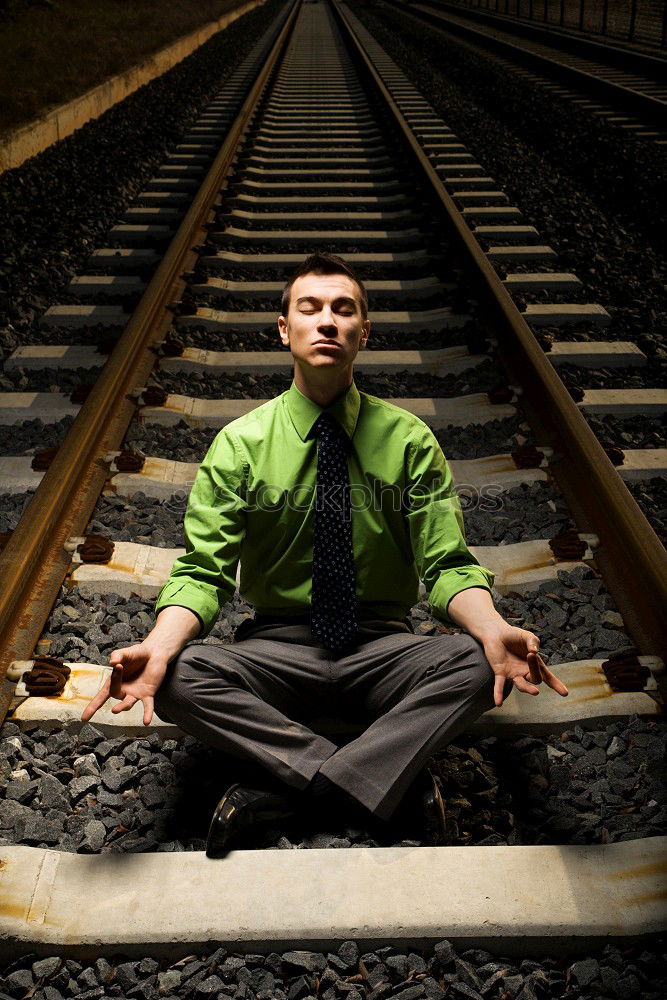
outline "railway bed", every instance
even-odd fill
[[[664,59],[641,51],[633,51],[524,24],[511,23],[484,11],[468,10],[435,0],[407,4],[401,0],[389,0],[425,23],[434,25],[475,47],[492,53],[501,59],[510,72],[518,72],[533,82],[572,102],[616,127],[633,133],[639,140],[667,145],[667,73]]]
[[[11,904],[0,915],[0,954],[27,953],[3,970],[11,996],[98,993],[129,989],[131,995],[327,996],[511,996],[540,999],[550,987],[648,996],[659,973],[661,875],[665,857],[664,790],[656,776],[663,739],[661,583],[665,552],[584,418],[586,411],[625,420],[664,412],[667,394],[635,343],[605,339],[605,304],[580,301],[577,276],[558,268],[555,255],[343,3],[288,3],[268,33],[275,42],[232,125],[218,119],[231,102],[223,91],[186,135],[109,236],[109,249],[96,250],[64,300],[44,313],[44,339],[16,347],[0,396],[3,442],[30,420],[39,437],[76,417],[64,442],[22,488],[37,490],[0,557],[12,583],[2,599],[6,718],[0,737],[11,764],[1,772],[0,885]],[[291,841],[281,831],[261,850],[238,851],[217,863],[202,854],[206,809],[219,793],[219,769],[236,767],[156,718],[146,732],[135,712],[112,716],[108,705],[83,727],[80,710],[103,679],[108,651],[137,639],[149,626],[151,603],[177,549],[166,518],[180,518],[193,469],[216,430],[283,388],[288,356],[268,358],[274,298],[286,271],[315,245],[348,255],[370,287],[377,344],[358,358],[359,384],[420,416],[436,431],[462,490],[472,488],[470,545],[496,573],[496,604],[506,618],[536,631],[571,692],[568,700],[513,698],[481,719],[432,762],[449,802],[447,835],[433,842],[419,829],[393,831],[393,839],[345,826]],[[580,374],[629,357],[640,380],[634,389],[587,388],[577,401],[559,378],[560,365],[584,361]],[[63,691],[55,698],[30,695],[22,678],[37,653],[59,655],[71,669]],[[76,550],[86,532],[96,528],[111,537],[115,550],[101,563],[83,564]],[[52,368],[47,347],[90,348],[116,330],[103,369],[90,352]],[[237,592],[208,641],[225,643],[251,610]],[[620,460],[642,480],[665,460],[642,441]],[[458,631],[433,619],[422,587],[412,626],[423,634]],[[521,249],[545,269],[495,274],[493,254],[516,260]],[[542,322],[558,330],[579,322],[587,336],[539,345]],[[201,778],[182,829],[174,818],[193,772]],[[558,944],[572,958],[524,963]],[[144,451],[124,468],[118,454],[139,440]],[[623,691],[613,679],[619,662],[635,678]],[[528,276],[541,295],[517,308]],[[73,375],[93,388],[69,399]],[[489,514],[479,504],[494,483]],[[153,254],[159,262],[153,275],[142,269]],[[299,212],[287,200],[298,184]],[[191,207],[178,194],[193,191]]]

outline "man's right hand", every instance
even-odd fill
[[[89,721],[111,696],[119,700],[110,710],[115,714],[131,709],[138,701],[142,701],[144,707],[143,720],[144,727],[150,725],[154,710],[154,697],[163,680],[167,670],[168,658],[163,650],[158,650],[145,639],[142,643],[113,651],[110,655],[109,662],[113,669],[98,693],[86,706],[80,719],[85,722]]]
[[[80,718],[86,723],[111,696],[120,702],[110,709],[115,714],[131,709],[139,700],[144,705],[143,724],[147,727],[152,721],[154,709],[154,697],[165,676],[169,662],[181,651],[187,641],[196,638],[202,625],[197,615],[184,606],[167,606],[160,611],[153,629],[141,643],[114,651],[110,654],[109,662],[113,669],[98,693],[86,706]]]

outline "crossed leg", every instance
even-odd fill
[[[158,715],[209,745],[260,764],[272,774],[297,790],[305,788],[318,771],[381,818],[388,819],[429,756],[448,743],[481,713],[493,707],[493,673],[478,641],[467,635],[418,636],[396,631],[360,643],[347,655],[333,658],[311,638],[307,625],[262,628],[262,637],[250,637],[226,647],[203,645],[189,646],[173,661],[154,702]],[[371,723],[356,739],[341,747],[310,729],[306,721],[323,710],[345,714],[351,710]],[[513,689],[508,681],[505,696]]]

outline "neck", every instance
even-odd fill
[[[312,370],[306,371],[296,362],[294,368],[294,381],[298,390],[305,396],[323,408],[328,407],[340,396],[346,392],[353,380],[353,374],[352,365],[337,371],[330,369]]]

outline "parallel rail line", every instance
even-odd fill
[[[590,109],[626,128],[632,128],[635,135],[659,142],[667,141],[664,130],[667,123],[667,71],[664,60],[634,52],[615,50],[611,47],[534,29],[529,26],[510,24],[485,13],[428,0],[409,2],[402,0],[386,0],[392,6],[396,6],[423,23],[427,23],[515,64],[572,89],[571,96],[584,95],[605,102],[605,106]],[[622,119],[619,114],[625,111],[637,120]]]

